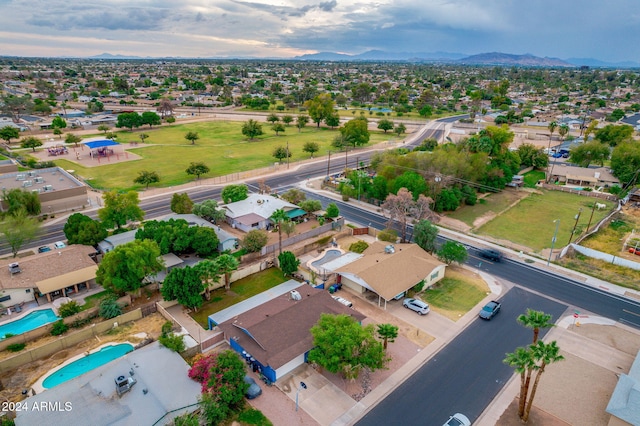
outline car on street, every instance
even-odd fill
[[[249,376],[245,375],[244,380],[244,382],[250,385],[245,394],[246,398],[249,399],[254,399],[261,395],[262,391],[262,390],[255,380]]]
[[[58,241],[54,243],[54,245],[55,249],[59,249],[67,247],[65,243],[61,241]]]
[[[469,419],[464,415],[460,413],[457,413],[452,416],[449,419],[443,426],[471,426],[471,423]]]
[[[47,252],[52,250],[51,249],[49,246],[48,246],[42,246],[38,248],[38,252],[41,253]]]
[[[503,256],[501,252],[497,250],[491,249],[483,249],[479,251],[479,256],[484,258],[490,260],[497,262],[501,261],[501,260]]]
[[[403,306],[408,309],[410,309],[416,312],[420,315],[424,315],[429,313],[430,309],[428,304],[420,300],[412,298],[406,298],[403,302]]]
[[[332,296],[333,299],[342,304],[348,307],[352,307],[353,306],[352,302],[349,301],[339,296]]]
[[[497,301],[491,301],[485,305],[479,313],[479,317],[483,319],[490,320],[500,311],[501,307],[501,303]]]

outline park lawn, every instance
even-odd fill
[[[463,273],[455,267],[448,267],[444,278],[433,286],[424,292],[423,298],[430,306],[435,311],[454,321],[456,321],[477,305],[480,301],[484,299],[489,291],[487,284],[479,277],[470,275],[468,272]]]
[[[231,287],[230,291],[225,290],[224,287],[212,291],[210,301],[206,302],[197,311],[190,314],[203,328],[208,329],[208,316],[238,303],[260,293],[278,285],[288,280],[283,274],[281,270],[274,267],[251,275],[247,277],[231,283]]]
[[[609,201],[556,191],[541,191],[541,194],[532,194],[507,211],[477,229],[477,233],[513,242],[528,247],[536,253],[551,246],[551,241],[555,232],[554,220],[559,219],[560,221],[555,248],[563,247],[568,244],[570,234],[576,222],[575,217],[581,208],[582,210],[578,223],[578,229],[587,227],[594,202],[607,204],[607,209],[595,210],[591,224],[592,226],[607,215],[614,203]],[[574,240],[579,235],[577,231]]]
[[[447,216],[461,221],[472,227],[474,222],[478,218],[491,213],[498,214],[506,209],[520,198],[527,196],[527,193],[517,191],[505,190],[498,193],[491,193],[479,199],[475,206],[464,206],[451,213],[447,213]]]
[[[73,169],[93,187],[97,189],[127,189],[140,190],[143,186],[132,183],[142,170],[156,171],[160,176],[160,182],[154,186],[175,186],[194,180],[193,176],[188,175],[185,171],[191,162],[204,162],[212,171],[201,178],[214,177],[271,166],[277,160],[271,155],[276,147],[289,145],[291,153],[291,163],[310,158],[309,154],[303,151],[304,144],[310,141],[317,142],[320,149],[314,156],[324,156],[331,147],[331,142],[338,133],[337,129],[317,128],[309,125],[300,132],[292,126],[278,136],[265,125],[263,127],[265,134],[250,142],[241,133],[241,122],[200,122],[187,124],[150,129],[138,130],[134,132],[122,131],[117,133],[117,142],[126,143],[137,140],[139,133],[143,132],[149,135],[145,142],[136,148],[129,148],[126,150],[143,158],[136,160],[111,164],[106,163],[97,167],[85,167],[66,160],[55,160],[56,165],[68,169]],[[372,132],[368,146],[389,140],[392,133]],[[200,137],[193,145],[183,137],[189,131],[196,131]]]

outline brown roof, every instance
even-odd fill
[[[0,260],[0,289],[25,288],[32,288],[39,287],[38,283],[45,283],[46,288],[51,288],[51,279],[58,278],[56,288],[50,291],[56,290],[95,278],[96,263],[88,255],[96,252],[92,246],[72,245],[61,249],[55,250],[20,259],[9,258]],[[15,262],[19,264],[21,272],[12,276],[9,271],[8,265]],[[93,268],[93,274],[87,275],[88,268]],[[86,271],[78,276],[76,271]],[[73,282],[76,278],[81,280]]]
[[[336,270],[337,273],[352,274],[362,279],[378,294],[385,299],[389,300],[412,287],[427,277],[437,268],[446,265],[429,254],[416,244],[394,244],[394,253],[385,253],[385,248],[388,244],[376,241],[363,252],[363,257]]]
[[[224,332],[227,339],[233,339],[257,360],[263,364],[276,369],[313,348],[313,340],[309,329],[317,323],[322,313],[350,315],[360,322],[366,317],[362,314],[335,301],[327,291],[316,289],[307,285],[296,288],[303,298],[299,301],[290,300],[288,294],[276,298],[219,325]]]

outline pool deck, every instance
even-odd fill
[[[103,344],[91,350],[73,357],[66,360],[61,364],[47,372],[36,381],[32,387],[33,391],[37,394],[41,393],[44,391],[48,390],[48,388],[44,388],[43,384],[44,380],[52,374],[70,364],[78,360],[83,358],[88,355],[98,352],[105,347],[118,345],[123,344],[129,344],[135,348],[134,344],[125,340],[124,342],[111,342]],[[98,366],[97,368],[102,366]]]

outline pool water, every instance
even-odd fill
[[[325,252],[325,253],[322,258],[312,262],[311,265],[316,269],[320,266],[333,260],[341,256],[342,254],[343,253],[339,250],[335,249],[330,249]]]
[[[42,310],[38,310],[31,312],[22,318],[5,324],[0,325],[0,339],[4,339],[7,334],[18,335],[32,330],[46,324],[59,320],[60,318],[56,316],[52,309],[46,309]]]
[[[48,389],[70,380],[116,359],[134,350],[134,346],[128,343],[106,346],[98,351],[85,356],[55,371],[45,378],[43,382],[43,387]]]

